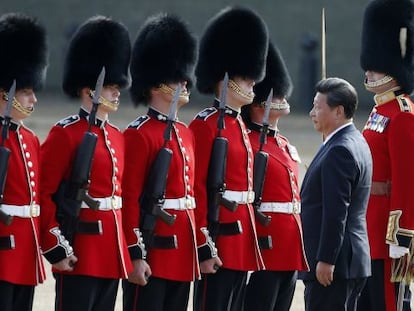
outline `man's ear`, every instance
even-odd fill
[[[342,105],[338,105],[337,108],[337,117],[345,117],[345,115],[344,106]]]

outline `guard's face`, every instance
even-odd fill
[[[105,85],[102,89],[101,93],[101,97],[105,100],[101,101],[101,105],[99,105],[100,109],[102,109],[109,113],[117,110],[119,105],[120,93],[120,88],[119,86],[114,84],[115,85]]]
[[[16,91],[15,96],[16,101],[13,105],[11,112],[11,116],[13,120],[19,122],[27,118],[33,111],[35,105],[37,101],[34,90],[30,88],[21,89]]]
[[[229,89],[227,93],[228,103],[230,106],[234,106],[234,108],[239,108],[245,105],[252,103],[254,97],[254,93],[253,89],[255,82],[253,79],[236,76],[231,78],[229,82]],[[233,85],[231,81],[235,82]]]
[[[327,136],[336,129],[336,122],[338,119],[338,107],[334,107],[332,108],[328,105],[327,100],[327,95],[317,92],[314,98],[313,104],[313,108],[311,110],[309,114],[312,120],[315,130],[322,133],[325,138]]]
[[[366,71],[365,74],[367,82],[375,82],[380,80],[386,76],[386,74],[385,73],[381,73],[373,71]]]
[[[181,85],[181,91],[179,96],[179,100],[177,105],[178,109],[189,102],[190,93],[187,88],[187,81],[181,81],[183,82],[173,83],[163,84],[157,89],[156,90],[162,98],[163,102],[171,103],[175,93],[178,87],[178,85]]]

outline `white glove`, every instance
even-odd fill
[[[389,247],[389,256],[394,259],[396,259],[401,257],[409,253],[409,248],[396,245],[390,244]]]

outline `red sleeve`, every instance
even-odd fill
[[[207,196],[207,187],[206,187],[208,171],[210,156],[214,138],[215,138],[215,131],[211,129],[209,125],[206,121],[199,119],[194,119],[188,127],[193,131],[195,142],[195,185],[194,185],[196,204],[195,214],[196,220],[196,227],[200,229],[207,228],[207,213],[208,209]],[[197,242],[198,246],[202,245],[206,243],[206,236],[201,230],[197,230]]]
[[[62,127],[54,126],[51,130],[45,141],[41,146],[40,151],[40,165],[41,169],[40,192],[41,216],[42,225],[41,242],[43,252],[46,258],[53,263],[62,259],[73,252],[58,229],[59,226],[56,220],[56,206],[52,198],[67,173],[74,154],[74,146],[71,138]]]
[[[140,212],[139,198],[145,186],[145,181],[151,166],[154,156],[151,151],[150,140],[144,136],[140,129],[130,128],[125,130],[124,134],[125,142],[125,164],[122,184],[123,212],[123,222],[124,230],[128,247],[139,244],[138,237],[136,231],[139,227],[140,219]]]

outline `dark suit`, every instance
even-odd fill
[[[372,161],[369,148],[363,137],[352,124],[343,128],[333,135],[318,152],[309,167],[303,181],[301,190],[302,210],[301,214],[303,225],[305,251],[310,265],[310,272],[300,274],[306,286],[305,293],[306,310],[345,310],[345,304],[352,310],[358,294],[370,273],[370,259],[366,223],[366,211],[370,188],[372,173]],[[323,287],[316,279],[315,271],[318,260],[335,266],[334,281],[329,287]]]

